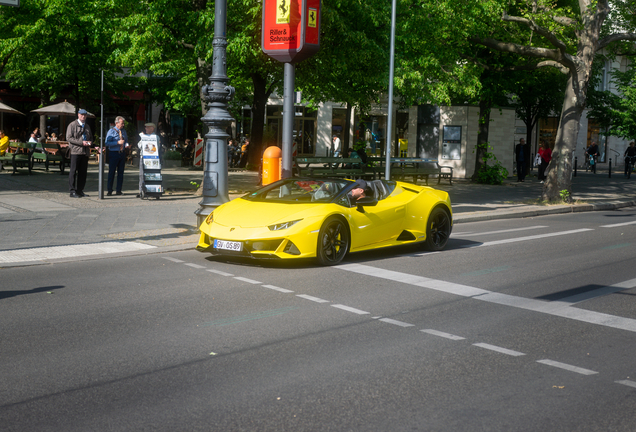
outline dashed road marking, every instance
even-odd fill
[[[339,309],[354,313],[360,315],[370,314],[370,312],[363,311],[358,309],[339,304],[332,304],[331,306]]]
[[[302,298],[319,303],[329,303],[329,301],[315,297],[307,295],[301,294],[296,296]]]
[[[584,375],[591,375],[598,374],[598,372],[586,369],[571,365],[555,361],[546,359],[536,361],[539,363],[555,367],[566,370]]]
[[[278,287],[271,285],[262,285],[263,287],[280,292],[285,293],[293,293],[294,291]]]
[[[382,318],[378,320],[380,321],[402,327],[412,327],[415,325],[408,323],[388,318]]]
[[[252,284],[262,284],[262,282],[247,278],[243,277],[235,276],[234,278],[241,281]]]
[[[440,337],[448,339],[457,341],[459,340],[463,340],[466,338],[459,336],[431,329],[423,329],[419,331],[426,333]]]
[[[184,261],[175,258],[164,256],[161,258],[177,263],[184,263]]]
[[[192,263],[185,263],[185,265],[193,268],[202,269],[206,269],[206,267],[204,266]]]
[[[475,346],[489,350],[508,355],[517,357],[518,356],[524,356],[525,354],[520,352],[504,348],[489,344],[485,343],[476,343],[472,345]]]
[[[234,276],[233,274],[217,270],[213,269],[207,269],[207,271],[213,273],[223,276],[229,277]]]

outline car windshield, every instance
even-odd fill
[[[286,179],[272,184],[265,187],[243,197],[245,199],[252,201],[279,202],[290,203],[327,203],[332,201],[336,195],[348,186],[354,184],[350,181],[340,180],[289,179]]]

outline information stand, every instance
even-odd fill
[[[158,138],[155,134],[149,135],[143,133],[139,134],[141,139],[139,143],[140,156],[139,173],[140,171],[139,196],[142,199],[149,197],[154,197],[158,199],[162,196],[163,192],[161,168],[161,164],[159,154],[160,147]]]

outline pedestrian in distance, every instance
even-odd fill
[[[113,187],[115,176],[115,171],[117,174],[116,195],[123,195],[122,191],[125,165],[126,159],[126,148],[129,146],[127,134],[124,128],[125,124],[125,119],[119,115],[115,120],[115,126],[108,131],[105,142],[107,148],[109,152],[109,167],[107,187],[107,195],[111,196],[113,192]]]
[[[517,172],[518,182],[524,182],[525,176],[525,139],[521,138],[515,148],[515,152],[517,165]]]
[[[629,146],[624,153],[625,163],[625,175],[627,178],[629,169],[633,170],[636,160],[636,143],[633,141],[629,143]]]
[[[69,144],[70,154],[69,189],[71,198],[78,198],[87,196],[84,192],[87,176],[88,163],[93,140],[92,132],[86,121],[88,113],[85,109],[79,109],[77,116],[79,117],[68,125],[66,133],[66,140]]]
[[[547,168],[551,160],[552,156],[552,151],[549,146],[545,141],[541,141],[541,147],[539,153],[541,159],[541,163],[540,163],[538,176],[540,183],[544,183],[547,178],[545,174]]]

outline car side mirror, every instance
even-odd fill
[[[369,197],[363,197],[356,201],[357,210],[362,213],[364,213],[365,212],[364,207],[367,206],[375,206],[379,203],[378,202],[375,198]]]

